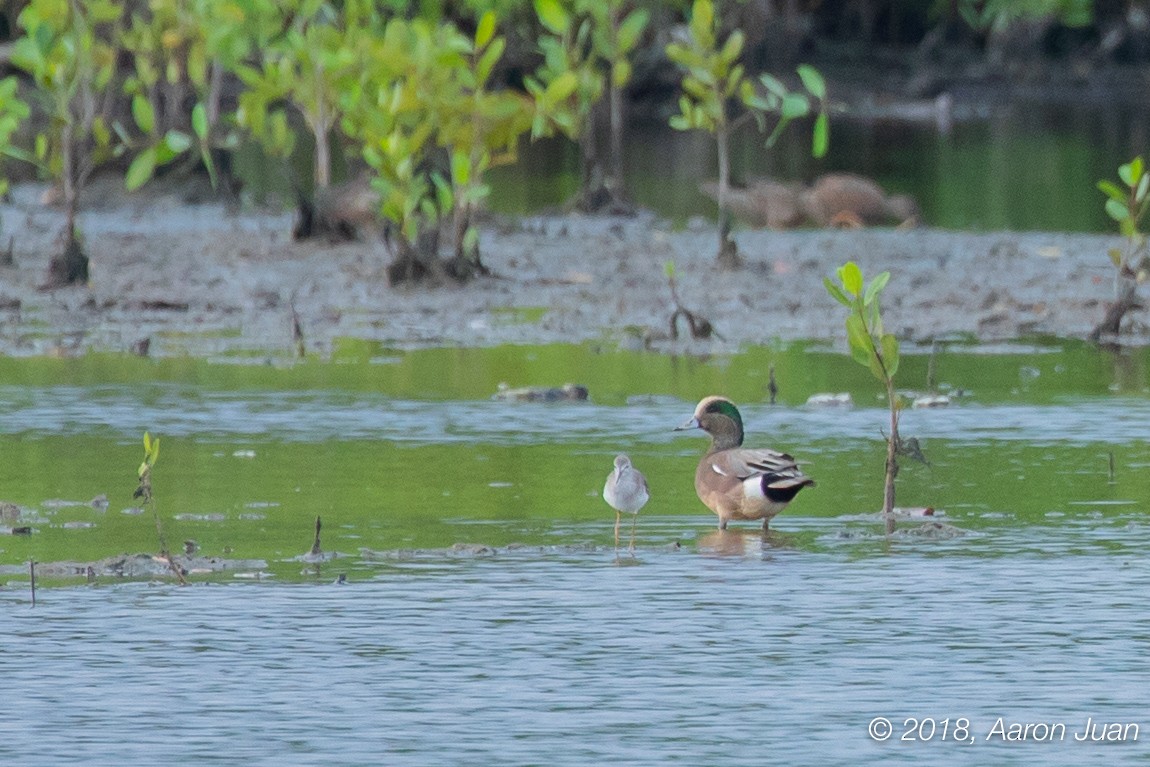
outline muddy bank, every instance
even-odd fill
[[[950,336],[995,341],[1036,334],[1084,338],[1102,316],[1114,290],[1107,249],[1119,244],[1118,237],[1059,233],[970,233],[923,229],[739,231],[736,236],[746,267],[730,273],[713,268],[716,234],[708,221],[677,231],[648,213],[632,218],[541,216],[487,223],[482,232],[483,260],[498,275],[461,286],[406,289],[389,288],[383,275],[389,258],[381,241],[336,244],[291,241],[292,215],[273,212],[232,212],[219,203],[189,204],[177,191],[125,196],[110,182],[92,188],[80,223],[92,267],[89,286],[39,291],[63,221],[62,212],[40,203],[43,187],[21,184],[0,210],[6,239],[13,237],[13,265],[0,266],[0,352],[13,355],[70,354],[93,350],[128,351],[145,340],[151,355],[291,354],[293,305],[309,353],[327,354],[338,337],[369,338],[398,349],[608,340],[626,347],[721,352],[776,340],[842,339],[841,309],[825,292],[821,279],[848,258],[857,260],[868,275],[888,268],[893,273],[884,306],[888,328],[915,342]],[[681,303],[711,320],[719,336],[708,341],[670,340],[668,322],[674,308],[664,269],[667,261],[675,262]],[[1150,336],[1141,313],[1135,313],[1130,340],[1144,343]]]

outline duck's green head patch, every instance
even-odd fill
[[[731,401],[721,397],[715,397],[705,404],[703,411],[704,414],[715,414],[725,416],[736,423],[741,433],[743,429],[743,424],[740,413],[737,408]]]

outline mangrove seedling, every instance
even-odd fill
[[[576,207],[587,212],[609,209],[623,211],[628,210],[623,179],[623,90],[630,81],[632,73],[630,56],[638,44],[649,21],[649,13],[644,9],[626,10],[626,0],[576,0],[573,4],[552,0],[534,0],[536,13],[545,31],[538,42],[544,60],[533,76],[526,78],[525,85],[535,102],[536,113],[532,133],[536,137],[560,133],[579,143],[581,167],[580,189]],[[592,123],[595,110],[603,101],[605,93],[610,129],[610,150],[605,167]]]
[[[733,31],[723,42],[719,38],[720,22],[712,0],[694,0],[685,39],[669,44],[666,49],[667,56],[684,71],[678,114],[669,119],[671,127],[677,130],[704,130],[715,136],[717,150],[718,170],[719,243],[718,262],[723,268],[737,268],[741,262],[735,241],[731,237],[731,212],[728,205],[730,186],[730,143],[735,121],[729,113],[729,103],[736,102],[765,132],[771,119],[775,123],[765,143],[768,148],[773,146],[783,130],[792,120],[807,116],[817,107],[818,114],[813,125],[812,153],[816,158],[825,155],[829,140],[825,81],[817,70],[805,64],[797,69],[806,94],[789,91],[781,81],[766,73],[759,77],[760,91],[739,62],[745,39],[742,30]]]
[[[479,234],[474,225],[475,212],[491,192],[484,175],[493,166],[514,161],[520,136],[531,126],[530,102],[521,94],[508,89],[491,88],[491,77],[506,48],[505,38],[496,35],[496,14],[489,10],[479,18],[474,36],[468,41],[452,81],[455,91],[444,95],[446,108],[440,120],[437,142],[447,153],[450,169],[450,188],[440,192],[452,212],[452,246],[454,255],[447,265],[447,273],[459,281],[490,273],[480,259]]]
[[[825,287],[832,297],[849,310],[845,325],[852,357],[871,372],[885,386],[890,416],[890,432],[887,438],[887,451],[882,511],[888,536],[894,531],[895,478],[898,472],[897,458],[902,446],[899,435],[899,420],[901,401],[895,389],[894,379],[899,366],[899,344],[894,335],[884,332],[880,307],[880,296],[890,277],[890,272],[883,272],[866,284],[861,270],[855,262],[848,262],[836,271],[840,285],[824,277]]]
[[[116,68],[116,30],[122,11],[120,4],[109,0],[31,0],[17,18],[25,34],[13,43],[12,62],[26,71],[33,79],[46,119],[35,141],[35,157],[39,166],[60,185],[66,212],[63,251],[50,259],[47,287],[88,282],[88,260],[81,248],[76,222],[80,192],[96,166],[111,156],[111,131],[107,117],[113,104],[109,96]]]
[[[1096,342],[1104,335],[1118,335],[1126,312],[1142,306],[1137,296],[1137,288],[1150,274],[1150,256],[1145,235],[1142,231],[1141,224],[1150,206],[1150,176],[1140,155],[1128,162],[1119,167],[1118,174],[1121,185],[1108,180],[1099,180],[1098,187],[1107,197],[1105,208],[1108,215],[1118,223],[1120,231],[1125,238],[1125,248],[1111,248],[1108,255],[1115,269],[1115,300],[1109,307],[1104,318],[1092,331],[1090,338]]]
[[[141,505],[149,507],[152,513],[156,528],[160,550],[160,555],[181,584],[186,584],[186,579],[183,571],[175,562],[170,553],[163,530],[161,520],[155,502],[152,485],[152,472],[159,455],[159,438],[151,439],[150,433],[146,431],[143,437],[144,453],[144,458],[138,470],[139,485],[133,495],[133,499],[140,499]]]
[[[369,2],[330,3],[325,0],[291,0],[274,4],[272,26],[284,30],[261,47],[259,64],[238,66],[238,72],[247,89],[240,97],[239,119],[272,154],[286,157],[294,142],[283,108],[283,104],[290,104],[311,135],[313,146],[311,182],[317,196],[332,185],[333,162],[338,158],[339,145],[333,145],[343,114],[342,95],[353,87],[363,64],[358,47],[362,35],[378,34],[381,21]]]
[[[129,4],[120,41],[133,66],[124,77],[123,90],[130,99],[131,124],[117,121],[112,124],[119,139],[118,153],[127,152],[132,158],[124,180],[130,191],[148,182],[160,168],[182,158],[190,165],[200,163],[207,171],[213,187],[218,187],[221,171],[227,172],[226,152],[238,146],[239,133],[227,124],[231,115],[223,110],[225,75],[238,69],[253,50],[264,50],[271,29],[279,29],[270,16],[274,5],[267,1],[223,5],[217,0],[150,0],[145,4]]]

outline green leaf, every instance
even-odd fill
[[[846,322],[846,327],[848,339],[851,347],[865,351],[869,355],[873,349],[873,342],[862,316],[853,310],[848,316]]]
[[[732,63],[738,60],[745,43],[745,36],[742,31],[737,29],[731,33],[723,46],[719,55],[721,60],[728,63]]]
[[[711,0],[695,0],[692,7],[692,12],[689,27],[694,38],[698,41],[707,45],[714,25],[714,8]]]
[[[856,297],[862,294],[863,290],[863,278],[861,270],[854,261],[849,261],[837,270],[840,280],[846,292]]]
[[[826,112],[820,112],[816,118],[813,128],[812,135],[812,156],[816,158],[824,158],[829,148],[829,120]]]
[[[173,129],[168,131],[164,136],[163,143],[168,150],[175,155],[181,154],[187,151],[192,145],[192,139],[185,133]]]
[[[1133,158],[1131,162],[1129,163],[1132,180],[1127,184],[1132,187],[1132,188],[1138,184],[1144,173],[1144,164],[1143,159],[1140,155]]]
[[[864,300],[864,304],[870,304],[881,292],[889,281],[890,275],[890,271],[884,271],[871,280],[865,291]]]
[[[1119,177],[1126,186],[1132,188],[1135,186],[1140,176],[1140,172],[1135,172],[1136,168],[1135,163],[1137,163],[1137,170],[1141,171],[1141,165],[1140,158],[1137,157],[1129,163],[1126,163],[1118,167],[1118,173]]]
[[[484,49],[490,42],[494,35],[496,27],[496,15],[494,11],[488,10],[481,18],[478,23],[475,35],[475,47],[478,49]]]
[[[575,72],[569,70],[564,72],[557,77],[548,85],[545,91],[544,96],[547,102],[553,104],[561,102],[570,97],[578,87],[579,83],[578,77]]]
[[[884,369],[879,358],[876,354],[872,354],[868,362],[868,368],[878,380],[885,383],[886,377]]]
[[[784,98],[788,94],[788,90],[780,80],[769,74],[765,73],[759,75],[760,81],[768,91],[776,96],[780,99]]]
[[[570,15],[557,0],[535,0],[535,9],[540,22],[552,33],[556,35],[562,35],[566,33],[570,25]]]
[[[201,142],[207,141],[208,137],[209,128],[206,109],[202,102],[197,102],[192,109],[191,117],[191,121],[194,132]]]
[[[1104,193],[1110,198],[1125,203],[1127,199],[1127,192],[1123,190],[1111,181],[1107,180],[1099,180],[1097,184],[1098,189]]]
[[[792,93],[783,98],[781,109],[781,114],[784,120],[790,120],[806,116],[810,110],[810,106],[808,100],[802,95]]]
[[[852,306],[852,301],[843,291],[839,286],[835,285],[833,281],[828,277],[823,278],[824,285],[828,293],[837,301],[848,308]]]
[[[1112,248],[1107,251],[1113,265],[1117,268],[1121,268],[1123,259],[1121,251],[1117,248]]]
[[[826,90],[825,81],[820,72],[810,65],[803,64],[797,67],[797,71],[804,86],[811,95],[818,100],[823,102],[826,98]]]
[[[1129,220],[1130,216],[1130,212],[1125,202],[1121,202],[1112,198],[1106,201],[1105,208],[1106,213],[1114,220],[1120,222]]]
[[[131,109],[135,121],[140,130],[146,134],[151,134],[154,129],[154,110],[151,103],[142,94],[138,94],[132,98]]]
[[[886,371],[887,377],[893,379],[898,369],[900,360],[899,353],[899,345],[896,337],[891,334],[884,334],[881,339],[883,361]]]
[[[636,9],[625,18],[619,26],[617,36],[619,52],[624,55],[631,51],[637,44],[649,21],[649,13],[644,9]]]
[[[467,152],[457,150],[451,154],[451,164],[452,180],[455,185],[460,186],[465,186],[470,183],[471,167]]]
[[[669,260],[665,262],[664,269],[665,275],[670,279],[674,278],[675,274],[675,264],[673,260]]]
[[[1150,189],[1150,174],[1143,174],[1139,182],[1134,196],[1136,202],[1140,203],[1144,201],[1146,197],[1148,189]]]
[[[151,179],[154,173],[156,160],[156,147],[149,147],[141,152],[133,161],[126,172],[125,183],[127,190],[132,191],[137,189]]]

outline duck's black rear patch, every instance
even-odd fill
[[[772,487],[771,482],[777,482],[780,478],[776,475],[764,475],[762,479],[762,489],[767,499],[773,503],[788,503],[808,484],[814,484],[811,482],[800,482],[792,484],[794,478],[788,478],[792,481],[780,487]]]

